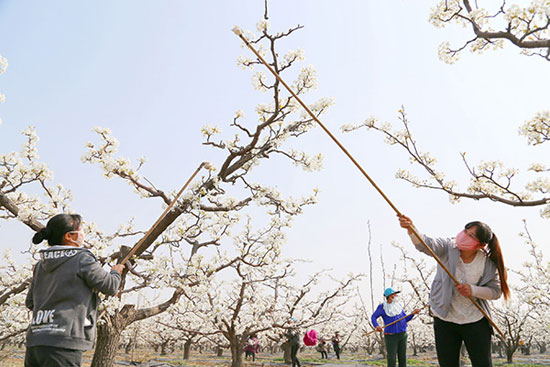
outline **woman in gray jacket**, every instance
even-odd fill
[[[92,348],[94,344],[97,320],[98,291],[110,295],[114,295],[120,284],[123,265],[114,265],[109,272],[105,271],[90,251],[82,247],[85,235],[80,227],[81,219],[79,215],[58,214],[49,220],[46,227],[34,235],[33,243],[37,244],[47,239],[50,247],[39,252],[41,259],[33,268],[33,276],[26,299],[26,306],[32,310],[32,321],[27,333],[27,348],[25,358],[25,367],[37,367],[52,366],[77,367],[81,365],[82,351]]]
[[[510,292],[507,283],[507,275],[499,242],[496,236],[485,223],[476,221],[466,224],[464,229],[457,234],[456,239],[432,238],[422,235],[424,241],[440,259],[460,283],[457,286],[444,270],[438,264],[436,275],[433,281],[430,294],[430,305],[434,315],[434,329],[437,357],[441,367],[458,367],[462,341],[465,345],[473,367],[485,367],[492,366],[491,353],[491,342],[492,328],[488,321],[469,299],[469,295],[473,297],[489,315],[488,300],[498,299],[502,294],[507,300]],[[423,253],[430,254],[411,230],[413,224],[412,220],[403,214],[399,219],[401,227],[406,228],[416,248]]]

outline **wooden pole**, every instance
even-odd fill
[[[164,217],[172,208],[190,183],[195,177],[202,168],[207,167],[210,163],[203,162],[194,172],[191,176],[183,186],[172,201],[148,231],[138,242],[128,253],[120,263],[120,264],[124,264],[140,249],[142,253],[146,248],[141,249],[142,244],[150,235]]]
[[[382,328],[384,329],[389,326],[394,324],[412,315],[412,313],[408,315],[406,315],[388,324],[383,326]],[[376,329],[373,330],[363,335],[366,336],[367,336],[377,331]],[[422,309],[423,309],[428,306],[426,305],[421,308]]]
[[[238,27],[234,27],[233,31],[248,47],[255,55],[268,69],[274,76],[288,91],[296,100],[330,137],[378,192],[396,213],[399,217],[403,215],[387,196],[356,160],[321,121],[316,116],[266,61],[253,47],[244,36],[242,30]],[[427,244],[414,227],[415,226],[409,227],[429,253],[449,276],[456,285],[460,284],[453,274],[449,271],[445,265]],[[468,298],[498,332],[505,338],[503,333],[480,305],[475,300],[471,295]]]

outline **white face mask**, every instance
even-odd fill
[[[386,300],[383,304],[384,311],[386,312],[387,316],[388,316],[392,317],[400,314],[403,310],[402,306],[398,303],[398,302],[397,303],[395,297],[390,304]]]
[[[84,243],[85,237],[84,232],[81,230],[77,230],[79,231],[72,231],[68,233],[77,233],[77,237],[76,241],[69,239],[71,242],[77,245],[79,246],[77,247],[82,247]]]

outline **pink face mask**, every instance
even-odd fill
[[[479,241],[474,239],[466,234],[465,230],[462,230],[457,234],[456,239],[456,243],[459,250],[473,250],[479,247],[480,243]]]

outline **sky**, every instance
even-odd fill
[[[120,155],[133,159],[144,156],[149,160],[142,173],[164,190],[177,190],[201,161],[210,160],[219,165],[223,156],[202,144],[201,126],[211,124],[226,131],[237,109],[253,120],[255,105],[270,98],[252,88],[251,74],[236,65],[238,55],[251,56],[231,30],[236,25],[253,31],[263,15],[263,0],[206,1],[78,1],[0,0],[0,53],[10,61],[7,71],[0,77],[0,93],[6,94],[6,103],[0,105],[0,153],[18,150],[23,142],[20,131],[32,124],[40,135],[39,154],[55,173],[54,180],[73,190],[73,209],[110,232],[133,215],[143,228],[151,224],[162,209],[159,202],[139,199],[128,185],[116,179],[105,179],[99,167],[82,164],[85,143],[94,139],[93,126],[109,127],[120,142]],[[444,193],[417,189],[395,178],[396,169],[410,167],[406,153],[384,143],[381,136],[364,130],[342,135],[340,125],[361,122],[371,116],[397,124],[397,110],[404,106],[420,147],[438,158],[440,168],[465,187],[469,179],[459,154],[466,151],[471,162],[499,159],[525,173],[528,163],[547,157],[548,147],[528,147],[517,127],[548,106],[549,64],[541,58],[525,57],[509,44],[502,50],[479,55],[465,53],[456,65],[447,65],[437,58],[438,45],[447,39],[456,45],[470,37],[470,30],[457,27],[438,29],[427,22],[433,1],[386,0],[380,1],[273,0],[269,4],[271,30],[284,31],[298,24],[305,27],[280,43],[280,53],[299,47],[305,51],[305,66],[312,64],[318,71],[319,87],[305,102],[326,96],[336,101],[322,121],[338,137],[399,209],[414,220],[419,231],[435,237],[452,237],[470,220],[486,221],[500,238],[507,266],[518,269],[527,258],[527,249],[518,235],[526,218],[532,234],[543,248],[548,221],[539,217],[537,208],[512,208],[486,201],[451,204]],[[300,140],[300,148],[311,154],[324,154],[324,171],[307,173],[289,164],[270,163],[259,168],[254,177],[291,195],[307,195],[314,187],[320,190],[320,203],[305,210],[288,233],[285,256],[312,260],[300,268],[303,274],[330,267],[336,275],[368,271],[366,223],[370,222],[375,257],[381,250],[388,268],[400,259],[391,242],[409,246],[408,236],[398,225],[394,212],[319,128]],[[0,248],[27,249],[32,232],[20,223],[0,223]],[[378,263],[373,276],[377,295],[385,284]]]

